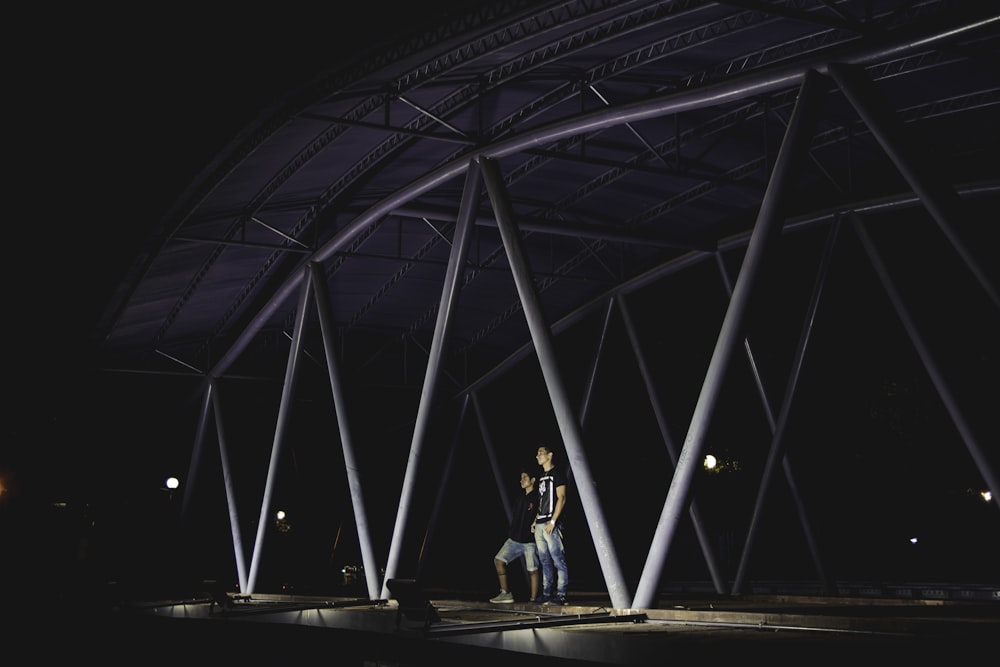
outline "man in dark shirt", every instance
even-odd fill
[[[524,566],[528,573],[530,582],[531,600],[537,598],[539,590],[539,563],[536,550],[535,540],[532,534],[538,507],[538,494],[535,488],[538,472],[532,472],[525,468],[520,472],[520,485],[523,491],[515,502],[507,538],[496,555],[494,561],[500,587],[500,593],[489,601],[493,603],[513,603],[514,599],[508,583],[507,569],[510,562],[520,557],[524,556]]]
[[[551,446],[543,445],[537,448],[536,459],[543,470],[538,480],[539,506],[534,528],[535,541],[542,572],[542,596],[532,601],[544,604],[567,605],[566,596],[568,582],[568,572],[562,535],[561,517],[567,501],[567,478],[565,472],[553,463],[554,451]]]

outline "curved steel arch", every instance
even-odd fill
[[[223,374],[245,347],[250,338],[281,302],[290,297],[303,279],[306,261],[325,261],[349,243],[369,225],[420,195],[463,174],[468,167],[468,161],[479,157],[500,158],[582,133],[622,124],[717,104],[726,100],[737,100],[795,85],[811,68],[823,73],[830,58],[803,63],[778,66],[767,72],[753,73],[732,81],[709,85],[703,89],[668,94],[651,100],[603,109],[506,139],[488,147],[478,149],[439,168],[380,201],[337,232],[336,236],[303,261],[303,266],[284,282],[234,344],[213,366],[208,374],[215,376]],[[1000,16],[957,26],[951,26],[875,48],[846,49],[835,57],[837,62],[860,64],[884,58],[903,55],[938,42],[956,39],[966,33],[981,30],[1000,23]]]

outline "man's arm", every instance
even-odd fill
[[[556,499],[555,506],[553,510],[552,521],[555,522],[560,517],[566,501],[566,485],[561,485],[556,487]]]

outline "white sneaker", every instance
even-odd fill
[[[503,591],[501,590],[499,594],[493,598],[489,600],[492,603],[513,603],[514,599],[511,592]]]

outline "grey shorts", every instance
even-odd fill
[[[539,565],[539,560],[537,554],[536,545],[532,542],[522,543],[508,538],[501,547],[494,558],[507,564],[523,555],[526,570],[530,572],[538,569]]]

